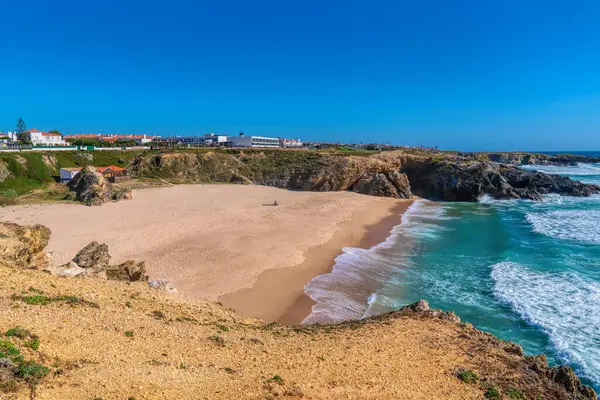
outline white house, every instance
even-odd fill
[[[34,128],[26,131],[31,135],[31,141],[34,145],[51,146],[59,146],[59,145],[63,146],[67,144],[63,139],[61,135],[59,134],[47,132],[43,132]]]
[[[63,183],[70,181],[76,175],[80,172],[82,168],[78,167],[80,168],[60,168],[60,182]]]
[[[258,136],[245,136],[243,133],[238,136],[228,136],[228,142],[234,147],[263,147],[276,148],[280,147],[280,142],[278,138],[274,138]]]

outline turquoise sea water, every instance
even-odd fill
[[[462,319],[501,338],[521,344],[527,354],[546,354],[551,363],[570,364],[587,383],[600,390],[600,196],[588,198],[572,198],[552,195],[539,202],[522,200],[498,201],[484,198],[478,203],[444,203],[419,200],[412,205],[386,242],[367,250],[348,248],[336,260],[333,272],[316,278],[305,287],[306,293],[318,302],[305,322],[331,322],[363,317],[393,310],[420,299],[427,299],[432,307],[455,311]],[[600,165],[581,164],[573,167],[535,166],[538,170],[565,175],[586,182],[600,183]]]

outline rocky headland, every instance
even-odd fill
[[[453,313],[430,309],[425,300],[385,315],[332,326],[288,326],[241,318],[213,303],[185,298],[153,289],[143,280],[107,280],[101,275],[55,276],[41,271],[47,267],[43,248],[51,234],[47,228],[0,223],[0,308],[0,393],[2,398],[97,399],[147,398],[178,399],[186,398],[323,399],[329,398],[494,399],[506,398],[576,400],[597,399],[595,392],[581,382],[568,366],[549,367],[545,356],[525,356],[520,346],[500,340],[463,322]],[[109,265],[108,249],[94,242],[74,258],[82,269]]]
[[[543,195],[551,193],[572,196],[588,196],[600,192],[600,186],[581,183],[565,177],[521,169],[513,164],[532,163],[532,154],[526,162],[524,155],[504,156],[498,153],[484,155],[477,153],[449,153],[435,152],[416,154],[401,151],[381,153],[366,157],[322,153],[274,151],[259,152],[230,151],[169,153],[138,156],[130,166],[136,175],[166,179],[173,182],[221,182],[266,185],[292,190],[331,191],[347,190],[369,195],[402,198],[411,198],[413,194],[423,197],[451,201],[476,201],[485,194],[498,199],[519,199],[541,200]],[[537,159],[551,163],[552,157]]]

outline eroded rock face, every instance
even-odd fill
[[[146,269],[145,262],[138,262],[131,260],[129,260],[117,266],[112,266],[106,269],[107,279],[115,280],[132,281],[147,281],[148,277],[146,274]]]
[[[27,226],[22,226],[17,224],[5,222],[0,222],[0,258],[17,265],[21,267],[30,268],[44,268],[51,264],[50,256],[42,250],[47,246],[51,232],[47,227],[41,225]]]
[[[0,182],[4,182],[6,179],[7,178],[11,176],[11,172],[4,161],[0,160]]]

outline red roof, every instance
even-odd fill
[[[101,173],[102,173],[108,169],[110,169],[114,171],[115,172],[122,172],[126,169],[111,165],[110,166],[104,167],[97,167],[97,170]]]

